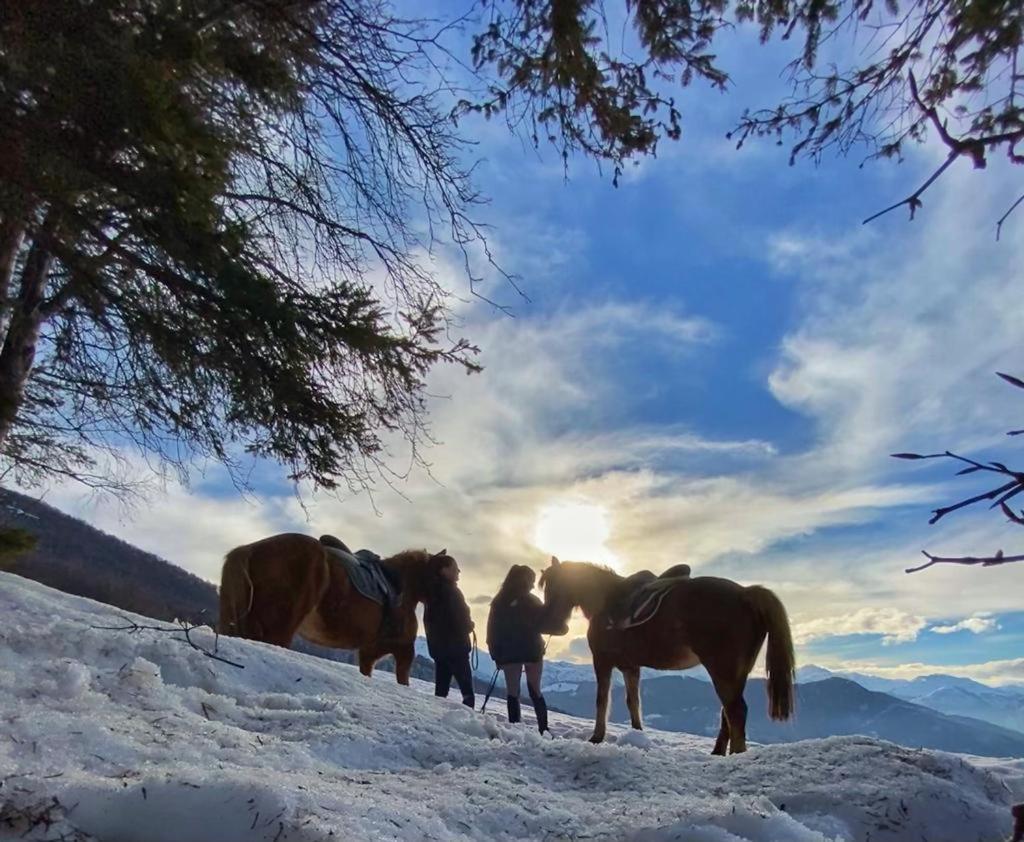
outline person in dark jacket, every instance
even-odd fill
[[[457,584],[460,572],[456,560],[442,552],[436,557],[437,561],[428,572],[429,580],[423,618],[429,654],[435,663],[435,696],[447,697],[453,676],[462,694],[463,704],[475,708],[475,697],[469,657],[472,647],[470,636],[474,629],[469,608]]]
[[[533,569],[523,565],[512,565],[498,593],[491,602],[487,631],[488,651],[498,667],[504,671],[507,699],[508,721],[513,724],[522,720],[519,697],[522,672],[526,671],[527,687],[534,709],[540,734],[548,731],[548,718],[546,702],[541,691],[544,645],[542,636],[545,631],[545,608],[540,599],[531,592],[537,579]]]

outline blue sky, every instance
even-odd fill
[[[892,461],[891,451],[953,448],[1014,458],[1019,446],[1002,435],[1021,420],[1024,397],[996,379],[996,369],[1024,375],[1020,336],[1024,215],[1013,216],[996,244],[994,224],[1020,191],[1019,175],[997,160],[981,174],[962,161],[931,189],[915,222],[899,210],[864,227],[860,220],[911,192],[943,155],[930,146],[911,150],[905,163],[860,163],[860,157],[787,166],[788,150],[763,141],[738,151],[723,137],[746,105],[771,104],[785,50],[757,48],[750,33],[740,32],[721,51],[736,83],[728,95],[695,87],[681,92],[684,138],[627,173],[618,189],[588,161],[572,160],[566,181],[554,150],[531,151],[497,125],[471,119],[463,128],[479,145],[478,186],[492,201],[481,215],[495,227],[491,242],[504,266],[519,275],[529,303],[493,277],[483,292],[513,307],[513,319],[472,298],[451,257],[438,252],[433,267],[452,294],[458,332],[480,344],[484,373],[474,377],[440,369],[433,375],[431,474],[417,470],[395,490],[338,499],[306,496],[302,507],[275,467],[260,465],[256,497],[243,500],[214,468],[185,488],[173,483],[131,512],[67,486],[50,490],[50,501],[214,581],[227,548],[279,531],[335,532],[353,543],[392,553],[405,546],[445,546],[460,559],[467,596],[491,594],[511,562],[543,566],[552,552],[609,562],[626,572],[686,561],[700,572],[773,587],[789,607],[803,662],[902,676],[942,669],[990,681],[1024,680],[1023,568],[936,568],[906,577],[924,547],[944,554],[1024,551],[1024,533],[983,512],[961,512],[929,528],[928,510],[980,488],[970,477],[952,482],[953,468]],[[579,619],[555,656],[584,632]]]

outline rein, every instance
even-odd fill
[[[481,714],[485,712],[487,704],[495,688],[497,679],[500,671],[500,667],[496,667],[488,688],[486,692],[485,697],[480,710]]]

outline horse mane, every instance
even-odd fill
[[[593,562],[562,562],[563,571],[568,568],[566,572],[578,581],[584,580],[588,587],[596,580],[601,581],[602,585],[606,581],[613,580],[617,583],[621,583],[625,579],[610,566]]]
[[[609,566],[591,562],[570,562],[561,562],[558,568],[561,576],[565,577],[571,582],[576,604],[583,608],[585,613],[595,613],[602,607],[614,589],[623,582],[624,578]],[[553,569],[548,567],[545,574]]]
[[[432,554],[424,549],[407,549],[392,556],[382,560],[382,564],[393,565],[399,568],[403,568],[414,565],[421,564],[425,564]]]
[[[430,588],[433,577],[431,567],[429,563],[436,555],[424,549],[407,549],[381,561],[382,566],[394,572],[401,580],[403,589],[410,588],[413,593],[423,594]]]

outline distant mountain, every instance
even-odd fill
[[[980,684],[978,689],[955,686],[942,687],[913,700],[917,703],[948,714],[974,717],[1024,733],[1024,690],[1007,691],[1003,688],[992,688]]]
[[[545,661],[543,672],[542,687],[545,693],[558,690],[565,691],[578,686],[582,683],[594,682],[594,670],[591,664],[582,664],[560,661]],[[621,683],[621,675],[615,672],[615,683]]]
[[[798,669],[798,681],[818,681],[831,677],[846,678],[868,689],[886,693],[947,714],[972,717],[1024,733],[1024,685],[992,687],[967,678],[942,674],[934,674],[911,679],[891,679],[850,672],[833,672],[821,667],[812,665]]]
[[[881,738],[906,746],[989,756],[1024,756],[1024,734],[965,716],[950,716],[893,696],[869,690],[849,680],[835,677],[797,685],[796,717],[788,723],[775,723],[768,720],[764,679],[750,680],[745,695],[749,707],[747,728],[749,740],[765,743],[778,743],[825,736],[857,734]],[[660,729],[714,736],[719,728],[720,704],[710,684],[680,675],[643,679],[641,687],[644,723]],[[593,717],[596,683],[585,681],[569,692],[546,691],[550,703],[573,715]],[[613,688],[612,721],[629,722],[622,687]]]
[[[812,665],[799,666],[796,672],[796,679],[798,683],[807,683],[832,677],[836,674],[822,667],[811,664]],[[847,675],[843,677],[851,677]]]

